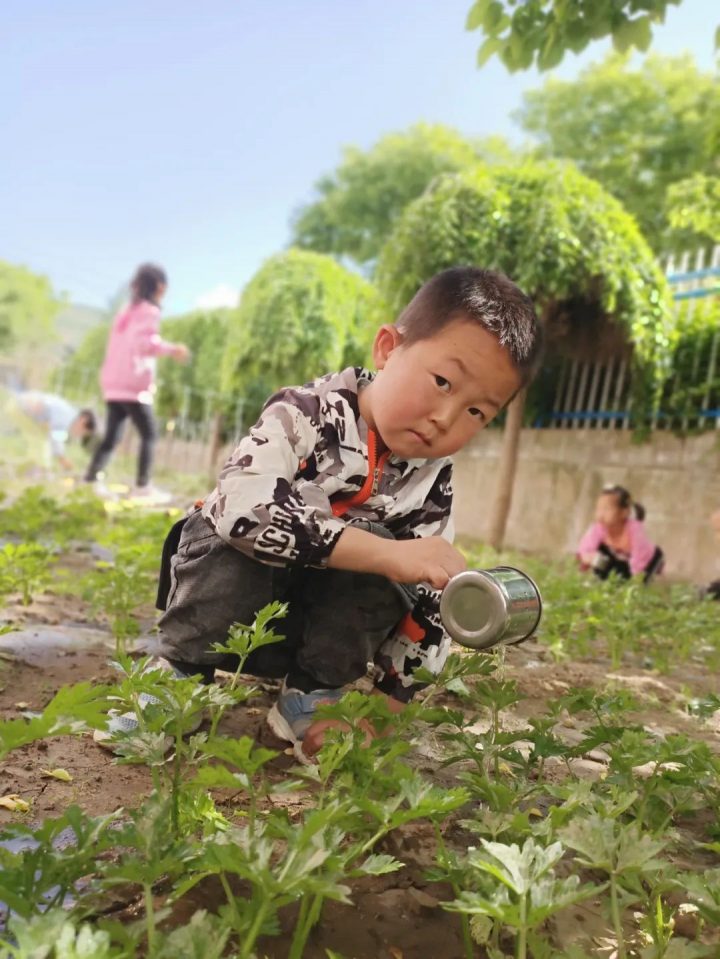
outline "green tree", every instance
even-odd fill
[[[507,162],[511,159],[512,150],[502,137],[492,137],[482,141],[469,141],[451,128],[421,123],[405,131],[386,135],[367,151],[352,147],[346,148],[342,161],[333,174],[321,178],[316,185],[317,198],[299,210],[293,222],[293,243],[299,247],[332,254],[348,256],[361,265],[374,260],[392,227],[407,204],[421,194],[433,178],[441,173],[458,171],[481,160],[488,162]]]
[[[573,160],[584,173],[600,182],[636,217],[643,232],[657,253],[678,241],[669,232],[665,198],[670,185],[696,174],[711,174],[718,171],[718,116],[720,112],[720,88],[712,75],[699,70],[690,55],[674,58],[650,56],[637,68],[630,67],[626,58],[612,54],[602,63],[591,65],[573,82],[549,78],[541,89],[525,93],[524,105],[516,117],[525,131],[538,137],[541,155]],[[705,239],[685,232],[682,239]]]
[[[720,242],[720,176],[695,175],[670,186],[667,195],[668,216],[671,227],[683,231],[689,231],[695,236],[699,235],[714,243]]]
[[[496,54],[510,71],[523,70],[535,65],[541,70],[550,69],[559,63],[568,50],[579,54],[591,41],[610,36],[617,52],[624,52],[633,47],[645,51],[651,43],[653,26],[664,22],[667,7],[681,4],[680,0],[536,0],[475,0],[469,11],[466,24],[468,30],[481,29],[486,38],[478,52],[478,65],[482,65]]]
[[[248,415],[253,417],[269,394],[282,385],[300,384],[330,371],[365,362],[372,336],[371,318],[375,295],[374,288],[359,276],[347,270],[329,256],[301,250],[291,249],[268,259],[244,288],[236,317],[228,333],[221,380],[223,389],[237,397],[248,398]]]
[[[0,353],[12,357],[21,369],[37,363],[39,353],[44,354],[48,346],[52,346],[56,340],[55,319],[64,301],[55,295],[49,280],[44,276],[36,274],[24,267],[0,261]]]
[[[164,357],[158,362],[158,389],[156,399],[158,413],[166,418],[175,417],[182,414],[194,421],[204,421],[211,413],[228,412],[228,398],[221,395],[221,370],[228,329],[234,314],[231,309],[198,310],[178,317],[169,318],[162,323],[162,336],[170,341],[184,343],[192,351],[189,363],[181,364]]]
[[[670,360],[672,336],[671,314],[665,280],[634,221],[600,185],[578,172],[572,165],[554,162],[493,169],[481,168],[438,178],[430,188],[407,208],[383,250],[378,264],[377,281],[387,320],[396,315],[427,279],[440,270],[462,263],[502,270],[534,299],[546,331],[549,352],[597,356],[626,339],[634,343],[636,411],[649,410],[658,394]],[[516,451],[524,401],[524,390],[509,407],[491,538],[495,545],[501,544],[510,503]]]
[[[82,403],[101,400],[99,377],[110,330],[110,318],[90,329],[85,335],[76,350],[71,353],[53,375],[52,384],[55,390],[68,398]]]

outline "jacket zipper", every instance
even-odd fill
[[[365,502],[369,497],[377,494],[384,466],[390,451],[383,452],[378,459],[377,454],[377,435],[370,429],[368,435],[368,475],[360,490],[349,498],[335,501],[332,506],[332,511],[335,516],[342,516],[350,507],[359,505]]]

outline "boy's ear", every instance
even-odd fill
[[[383,369],[389,355],[402,341],[403,337],[399,330],[393,324],[384,324],[377,330],[373,344],[372,353],[374,364],[378,370]]]

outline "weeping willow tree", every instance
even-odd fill
[[[445,267],[467,264],[497,269],[509,275],[534,301],[546,334],[548,352],[600,360],[632,345],[634,412],[637,421],[651,411],[667,372],[673,339],[669,295],[665,280],[634,220],[600,185],[565,163],[539,163],[501,168],[480,168],[440,177],[404,213],[381,253],[376,276],[386,318],[396,315],[427,279]],[[508,408],[498,480],[498,491],[490,526],[490,541],[498,548],[502,543],[510,506],[525,395],[523,390]]]
[[[229,330],[222,369],[222,384],[225,391],[248,398],[248,414],[254,417],[268,395],[281,386],[301,384],[330,371],[365,362],[372,337],[371,317],[375,296],[374,288],[359,276],[347,270],[328,255],[291,249],[268,259],[244,288],[237,313]]]
[[[188,364],[179,364],[168,357],[161,357],[158,363],[158,387],[156,399],[158,413],[167,418],[182,416],[196,422],[206,419],[209,413],[226,412],[227,403],[220,386],[220,374],[229,324],[233,321],[233,311],[229,309],[198,310],[165,320],[162,324],[162,336],[169,341],[184,343],[190,350],[191,355]]]

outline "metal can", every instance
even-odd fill
[[[537,630],[542,614],[542,600],[538,587],[528,575],[513,567],[500,566],[485,570],[466,570],[452,577],[443,591],[440,603],[440,616],[449,635],[460,644],[473,649],[487,649],[502,643],[508,645],[518,643],[528,638]]]

